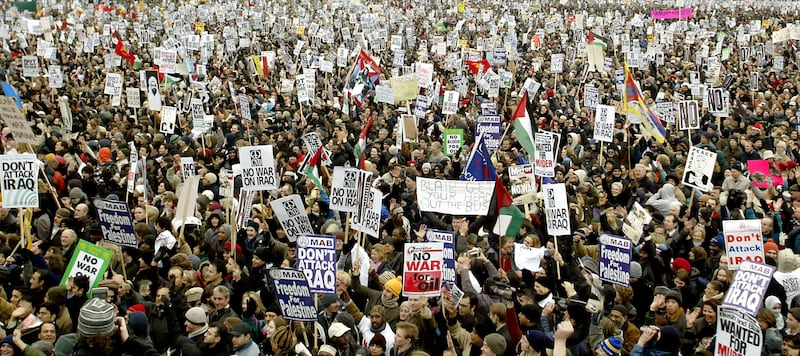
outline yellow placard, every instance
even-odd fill
[[[390,83],[393,93],[394,100],[396,104],[402,101],[412,100],[416,98],[419,92],[419,88],[417,84],[417,77],[415,73],[410,75],[390,78]]]
[[[465,4],[463,2],[459,2],[458,5],[458,12],[460,13],[464,13],[465,11]]]
[[[196,22],[195,25],[195,30],[198,34],[202,34],[205,30],[205,24],[202,22]]]
[[[468,49],[468,43],[466,39],[459,39],[457,43],[457,46],[462,48],[464,49]]]
[[[297,26],[296,33],[298,35],[304,35],[305,33],[305,26]]]

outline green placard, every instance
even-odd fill
[[[457,153],[462,146],[464,142],[464,129],[444,129],[444,155],[451,156]]]
[[[89,277],[90,288],[96,288],[106,271],[110,262],[113,257],[113,252],[109,250],[82,240],[78,240],[76,248],[63,276],[60,284],[66,286],[68,279],[79,275],[85,275]]]
[[[16,2],[12,2],[12,5],[17,8],[20,12],[29,11],[32,13],[36,13],[37,11],[37,6],[35,1],[14,1]]]

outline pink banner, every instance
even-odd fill
[[[692,17],[693,9],[689,7],[688,8],[665,10],[651,10],[651,17],[656,20],[663,19],[687,19]]]
[[[749,172],[750,172],[752,181],[754,186],[761,189],[774,187],[783,184],[783,178],[779,175],[773,175],[771,169],[769,160],[748,160],[747,163]],[[763,178],[756,178],[756,173],[761,173]]]

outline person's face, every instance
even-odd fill
[[[55,318],[55,315],[51,313],[48,309],[44,307],[40,307],[37,313],[37,317],[46,323],[53,322]]]
[[[411,338],[406,335],[406,331],[401,329],[400,329],[396,331],[395,336],[395,342],[394,344],[397,349],[402,348],[410,345],[412,341]]]
[[[677,301],[674,300],[674,299],[670,299],[665,302],[666,309],[668,314],[673,314],[677,312],[679,310],[680,306]]]
[[[379,356],[384,354],[385,350],[379,346],[377,345],[372,345],[370,346],[369,347],[370,355],[373,356]]]
[[[378,329],[386,320],[384,315],[379,313],[374,313],[373,311],[370,316],[371,326],[372,324],[373,329]]]
[[[614,323],[617,328],[621,328],[625,321],[625,317],[621,312],[614,310],[610,313],[610,320]]]
[[[712,324],[716,319],[716,312],[712,306],[708,305],[704,305],[702,311],[703,316],[706,322],[710,324]]]
[[[29,285],[31,289],[37,290],[42,288],[44,283],[41,277],[38,272],[34,272],[29,281]]]
[[[217,270],[217,269],[215,265],[212,264],[208,266],[203,274],[204,279],[207,281],[218,281],[216,280],[220,277],[220,273]]]
[[[230,298],[222,293],[214,291],[212,295],[212,302],[215,308],[215,309],[220,310],[224,309],[228,304]]]
[[[267,325],[266,332],[266,337],[269,338],[274,334],[277,328],[274,321],[272,320],[270,320]]]
[[[144,221],[146,216],[144,209],[140,208],[136,208],[135,210],[134,208],[134,216],[135,220],[140,221]]]
[[[242,347],[250,341],[250,336],[249,334],[246,334],[242,335],[238,335],[232,336],[232,343],[235,349],[238,349]]]
[[[75,209],[74,215],[76,219],[82,218],[86,216],[88,213],[88,208],[89,207],[84,204],[79,204]]]
[[[664,225],[665,229],[670,230],[672,230],[676,228],[677,226],[677,224],[673,216],[667,216],[664,221]]]
[[[40,327],[39,340],[48,341],[55,343],[57,334],[56,332],[56,328],[52,321],[48,321]]]
[[[206,333],[204,334],[203,341],[205,344],[213,346],[217,344],[221,339],[219,332],[219,329],[216,327],[209,327]]]
[[[496,354],[489,348],[487,344],[483,343],[485,344],[480,348],[482,356],[496,356]]]
[[[399,311],[399,319],[402,321],[408,320],[408,318],[410,314],[410,307],[406,305],[406,306],[401,305]]]
[[[265,265],[265,261],[262,260],[258,257],[253,255],[252,262],[253,267],[261,267]]]
[[[10,343],[3,343],[0,347],[0,356],[13,356],[14,354],[14,350]]]
[[[12,293],[12,295],[10,299],[11,304],[15,306],[15,307],[19,306],[19,302],[22,296],[21,292],[17,291],[18,290],[13,290]]]

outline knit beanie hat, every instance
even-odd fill
[[[399,276],[394,279],[388,280],[384,285],[385,288],[392,293],[397,296],[401,296],[400,295],[402,291],[402,278],[403,277]]]
[[[497,355],[501,355],[505,353],[507,345],[505,338],[501,335],[497,333],[493,333],[485,336],[484,342],[487,346],[493,352]]]
[[[691,266],[689,262],[685,259],[681,257],[677,257],[679,258],[674,259],[672,263],[672,266],[676,269],[683,269],[690,273],[691,269]]]
[[[630,265],[630,278],[642,278],[643,273],[641,265],[637,262],[636,261],[632,261]]]
[[[90,300],[80,309],[78,321],[78,330],[83,336],[98,335],[103,335],[111,333],[114,327],[114,309],[112,305],[99,298],[94,298]]]
[[[293,346],[293,340],[291,331],[285,326],[282,326],[277,328],[274,334],[271,339],[281,348],[289,348]]]
[[[147,334],[148,321],[145,314],[137,311],[132,313],[129,315],[128,326],[135,336],[146,336]]]
[[[622,347],[622,343],[619,338],[613,336],[608,338],[601,342],[600,347],[603,352],[610,356],[616,356],[620,354]]]
[[[335,294],[324,294],[321,299],[320,304],[321,308],[324,309],[334,303],[338,300],[338,296]]]
[[[765,243],[764,244],[764,252],[773,251],[779,252],[779,248],[772,238],[769,238],[767,242]]]

